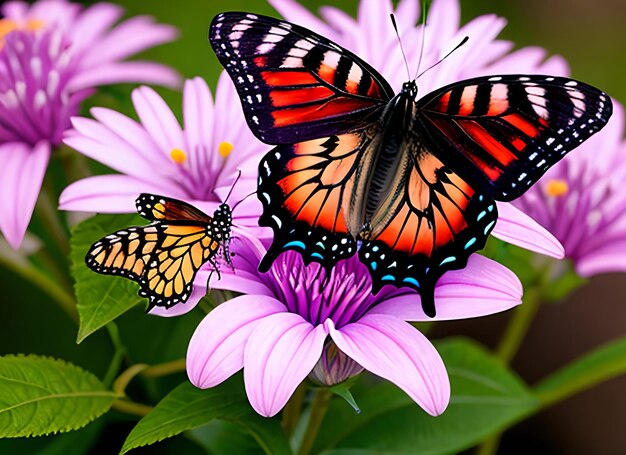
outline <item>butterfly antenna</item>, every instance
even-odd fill
[[[239,205],[251,196],[256,194],[257,192],[258,191],[253,191],[240,200],[232,207],[232,211],[234,211],[238,205]]]
[[[458,45],[442,58],[438,61],[425,70],[419,74],[416,78],[417,79],[430,70],[442,62],[453,53],[462,46],[470,39],[467,35]]]
[[[224,201],[224,203],[227,203],[228,200],[234,189],[234,188],[241,176],[241,170],[238,170],[238,174],[233,183]]]
[[[402,41],[400,37],[397,25],[395,18],[395,15],[391,12],[390,16],[392,24],[397,36],[399,43],[400,48],[404,61],[407,73],[407,75],[410,79],[410,71],[408,61],[405,52],[403,48]]]
[[[418,62],[417,69],[415,73],[417,75],[419,72],[424,53],[425,48],[426,26],[426,20],[427,16],[426,11],[426,4],[424,0],[422,3],[422,32],[421,47]],[[415,76],[412,80],[416,80],[419,76]]]

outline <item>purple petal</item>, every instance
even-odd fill
[[[291,313],[279,313],[264,318],[257,326],[247,341],[244,354],[244,377],[247,395],[252,407],[261,415],[271,417],[282,409],[299,384],[305,379],[320,358],[328,331],[326,324],[315,327],[298,315]]]
[[[68,37],[70,42],[82,49],[90,45],[95,41],[119,19],[123,14],[123,9],[119,6],[107,3],[97,3],[84,11],[77,19],[71,30],[68,31]],[[86,57],[90,56],[88,50]]]
[[[180,75],[170,67],[156,63],[148,62],[133,61],[131,62],[113,62],[80,71],[68,83],[68,89],[74,91],[108,84],[127,83],[143,83],[175,88],[179,87],[180,83]]]
[[[0,204],[0,229],[11,246],[16,249],[21,245],[35,206],[50,156],[50,143],[42,141],[32,148],[22,143],[6,143],[0,145]]]
[[[468,264],[464,269],[449,271],[440,278],[435,289],[435,300],[437,315],[433,318],[425,315],[422,309],[419,295],[413,293],[400,295],[392,297],[373,308],[369,313],[390,315],[406,321],[434,321],[470,318],[488,315],[507,310],[521,303],[523,289],[521,283],[515,274],[501,264],[477,254],[473,254],[468,260]]]
[[[283,16],[286,20],[315,31],[315,32],[331,39],[336,36],[337,32],[332,29],[308,10],[297,2],[292,0],[269,0],[270,5]]]
[[[64,210],[93,212],[102,213],[131,213],[136,211],[135,201],[139,194],[145,192],[171,197],[179,199],[184,198],[185,194],[174,185],[166,185],[164,181],[157,185],[151,182],[138,179],[130,176],[114,174],[89,177],[75,182],[64,189],[59,199],[59,209]]]
[[[64,143],[85,155],[108,166],[116,171],[128,174],[139,178],[153,174],[151,163],[145,160],[136,147],[129,143],[122,137],[117,135],[104,125],[92,119],[77,117],[73,117],[72,122],[74,130],[69,131],[65,136]],[[149,143],[145,143],[144,147],[154,151],[156,147]],[[157,149],[154,153],[163,153]]]
[[[559,259],[564,258],[564,249],[560,242],[548,231],[527,215],[512,205],[508,203],[497,202],[497,206],[499,215],[498,220],[492,234],[499,239],[516,245],[531,251]]]
[[[429,340],[409,324],[392,316],[368,314],[357,322],[346,325],[336,330],[332,321],[328,322],[331,337],[339,349],[369,371],[392,382],[402,389],[427,412],[433,416],[442,414],[450,401],[450,384],[443,361]]]
[[[141,122],[148,133],[158,145],[160,149],[168,153],[175,148],[180,148],[185,149],[186,143],[180,126],[175,116],[169,107],[161,97],[153,89],[144,86],[136,89],[132,93],[132,99]]]
[[[207,388],[219,384],[243,367],[244,363],[244,349],[251,334],[257,326],[266,320],[272,315],[286,311],[284,305],[274,299],[263,296],[240,296],[221,304],[207,315],[199,325],[191,338],[187,353],[187,373],[191,382],[198,388]]]
[[[118,25],[96,43],[85,57],[81,63],[90,66],[98,66],[105,62],[121,60],[147,49],[173,40],[178,36],[178,31],[172,26],[161,24],[155,24],[153,18],[145,16],[136,16]]]

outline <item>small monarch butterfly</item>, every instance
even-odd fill
[[[152,223],[145,226],[135,226],[120,230],[104,237],[92,245],[85,258],[86,265],[97,273],[122,276],[140,283],[139,295],[150,299],[149,310],[155,306],[169,308],[188,299],[191,294],[194,277],[204,263],[209,262],[219,274],[218,264],[215,258],[219,255],[232,267],[229,249],[232,224],[232,211],[229,205],[225,203],[221,204],[211,217],[194,207],[182,201],[153,194],[141,194],[136,201],[137,212]]]

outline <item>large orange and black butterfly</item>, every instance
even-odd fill
[[[208,261],[218,271],[216,255],[220,255],[230,264],[229,242],[231,237],[232,215],[230,206],[222,203],[211,217],[194,207],[182,201],[152,194],[141,194],[136,201],[137,212],[152,223],[145,226],[135,226],[120,230],[104,237],[92,245],[85,258],[86,265],[97,273],[122,276],[140,283],[139,295],[149,298],[150,308],[157,306],[169,308],[180,302],[185,302],[191,294],[194,277],[202,265]]]
[[[482,248],[497,219],[495,200],[510,201],[521,195],[564,155],[605,125],[613,109],[608,95],[584,83],[565,78],[546,76],[507,75],[475,78],[451,84],[417,99],[416,81],[406,81],[398,95],[375,69],[347,50],[316,33],[294,24],[259,15],[235,12],[217,15],[211,24],[209,38],[216,55],[235,83],[249,127],[260,140],[278,146],[265,156],[259,167],[258,196],[265,208],[259,223],[274,228],[274,242],[259,267],[265,271],[283,250],[299,250],[306,262],[317,261],[328,270],[339,261],[357,253],[370,272],[374,294],[384,285],[407,286],[420,292],[425,313],[434,317],[434,285],[445,271],[464,267],[470,254]]]

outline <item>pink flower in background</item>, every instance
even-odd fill
[[[61,0],[42,0],[31,6],[24,2],[8,2],[1,7],[0,32],[0,160],[3,164],[0,168],[0,205],[3,215],[0,219],[0,229],[13,248],[20,246],[38,196],[52,148],[60,145],[63,133],[70,125],[70,117],[78,113],[79,105],[99,85],[124,82],[146,82],[174,86],[179,82],[178,74],[166,66],[147,62],[123,62],[127,57],[151,47],[173,40],[177,34],[175,28],[154,23],[150,17],[137,17],[113,26],[124,12],[120,7],[106,3],[98,3],[84,10],[80,5]]]
[[[132,99],[139,118],[139,123],[113,110],[95,107],[90,111],[96,120],[77,117],[72,119],[73,129],[68,132],[64,142],[81,153],[108,166],[119,173],[89,177],[69,185],[60,196],[60,208],[66,210],[112,213],[135,212],[135,198],[142,192],[153,193],[186,201],[211,215],[225,198],[240,169],[242,173],[228,201],[235,204],[256,190],[257,169],[260,159],[271,148],[256,139],[247,126],[235,88],[227,75],[223,73],[218,82],[215,103],[207,85],[200,77],[186,81],[183,96],[184,129],[164,100],[153,90],[147,87],[141,87],[132,92]],[[250,226],[260,233],[257,221],[262,209],[256,198],[250,197],[235,209],[234,222],[240,226]]]
[[[614,100],[613,116],[603,130],[581,145],[579,150],[571,154],[555,166],[532,188],[513,204],[531,216],[556,236],[564,246],[566,256],[573,260],[576,271],[585,278],[603,272],[626,271],[626,195],[623,186],[626,179],[626,142],[624,138],[624,108]]]
[[[257,272],[258,264],[266,249],[259,244],[240,239],[235,262],[236,273],[223,272],[219,287],[246,294],[223,303],[205,317],[191,339],[187,355],[187,372],[192,383],[201,389],[216,386],[242,368],[248,397],[254,409],[263,416],[272,416],[280,411],[296,388],[310,373],[317,381],[327,384],[341,381],[365,369],[396,384],[431,415],[439,415],[446,409],[450,395],[449,381],[441,358],[429,341],[407,321],[437,321],[480,316],[505,310],[521,303],[522,287],[516,276],[503,266],[479,255],[472,255],[465,269],[448,272],[439,280],[435,293],[438,312],[434,319],[422,312],[419,295],[414,290],[386,287],[376,296],[371,295],[371,282],[365,266],[354,257],[336,264],[327,282],[318,264],[304,266],[300,254],[289,251],[279,256],[267,274]]]
[[[456,0],[434,0],[428,12],[424,51],[421,67],[422,71],[442,58],[467,36],[469,40],[440,64],[418,79],[419,97],[447,84],[477,76],[500,74],[546,74],[564,76],[570,72],[564,58],[556,56],[546,59],[546,51],[538,47],[527,47],[511,52],[514,43],[495,39],[506,24],[506,20],[495,15],[483,15],[464,25],[460,26],[460,2]],[[338,8],[327,6],[320,8],[321,19],[310,12],[294,0],[269,0],[270,4],[286,19],[310,29],[334,41],[350,50],[370,64],[382,74],[397,92],[409,78],[389,15],[394,11],[411,72],[410,78],[415,77],[421,48],[423,27],[417,24],[421,19],[420,2],[416,0],[400,0],[395,8],[390,0],[360,0],[356,20]],[[539,253],[558,258],[563,258],[563,248],[553,236],[532,219],[508,203],[497,202],[499,217],[492,234],[500,239]]]

